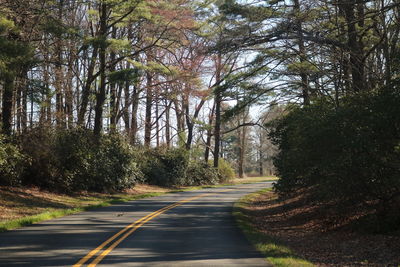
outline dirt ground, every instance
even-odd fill
[[[330,211],[326,206],[320,205],[306,206],[303,198],[296,197],[282,201],[277,201],[276,195],[271,192],[267,192],[256,199],[250,204],[246,211],[250,216],[255,227],[259,230],[277,239],[297,253],[298,255],[319,266],[400,266],[400,233],[382,234],[369,234],[358,231],[348,225],[353,221],[364,215],[355,211],[347,220],[339,220],[333,217]]]

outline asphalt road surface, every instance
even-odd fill
[[[231,213],[233,203],[246,194],[271,186],[270,182],[259,183],[207,189],[169,194],[157,197],[127,202],[111,206],[47,221],[27,227],[0,234],[0,266],[108,266],[250,266],[269,266],[261,255],[251,246],[235,223]]]

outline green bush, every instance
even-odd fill
[[[17,146],[11,143],[7,142],[4,137],[0,134],[0,185],[9,185],[13,186],[20,185],[22,181],[22,174],[28,162],[26,157],[20,152]]]
[[[118,191],[132,187],[135,183],[143,181],[143,175],[137,165],[135,155],[132,147],[128,144],[119,136],[115,135],[116,136],[104,136],[96,149],[94,158],[92,158],[91,165],[91,173],[97,174],[91,178],[95,181],[91,190],[100,191],[110,191],[108,190]]]
[[[227,182],[234,178],[235,176],[235,172],[233,168],[230,163],[222,158],[220,158],[219,161],[218,168],[219,178],[219,182]]]
[[[61,131],[56,131],[51,149],[54,154],[54,165],[56,169],[53,179],[57,181],[57,185],[52,185],[53,188],[57,186],[59,190],[67,191],[78,190],[95,190],[98,180],[92,176],[96,176],[100,173],[92,166],[97,156],[97,151],[95,139],[92,133],[86,130],[80,129],[73,129],[75,130]]]
[[[189,158],[188,151],[184,149],[175,149],[177,148],[170,149],[161,148],[157,149],[152,149],[146,150],[142,152],[140,167],[144,174],[145,178],[145,182],[152,184],[163,186],[177,186],[186,184],[186,172],[189,162]]]
[[[52,190],[68,192],[79,190],[100,191],[116,191],[125,189],[130,187],[142,179],[142,175],[135,163],[135,159],[133,149],[118,136],[104,136],[96,138],[91,131],[80,129],[65,130],[35,129],[29,133],[25,134],[21,142],[25,153],[30,157],[32,163],[25,175],[25,183],[36,185]]]
[[[206,185],[217,184],[219,181],[219,175],[217,171],[213,167],[206,163],[202,161],[191,161],[188,167],[186,175],[186,184],[189,185]]]
[[[400,155],[398,147],[400,142],[400,91],[397,87],[375,93],[361,94],[343,99],[340,106],[336,107],[326,101],[316,102],[307,107],[299,108],[294,108],[283,118],[273,123],[273,128],[270,135],[274,143],[279,147],[280,151],[275,159],[275,165],[281,179],[276,183],[275,188],[281,195],[293,192],[300,188],[311,188],[315,198],[321,200],[333,200],[357,204],[376,203],[386,211],[399,204],[400,188]]]
[[[58,187],[58,179],[56,178],[58,174],[56,164],[56,160],[53,149],[55,140],[55,134],[53,130],[49,128],[35,128],[25,133],[19,137],[19,140],[21,151],[24,155],[30,159],[30,164],[26,169],[23,176],[23,184],[28,185],[34,185],[45,188],[56,190]]]

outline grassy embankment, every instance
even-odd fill
[[[254,177],[250,178],[236,179],[229,183],[219,185],[175,188],[167,188],[145,185],[138,185],[124,193],[109,194],[91,193],[82,193],[74,195],[67,195],[44,191],[34,188],[30,188],[0,187],[0,232],[9,230],[51,219],[88,210],[111,205],[117,203],[139,199],[157,196],[168,193],[206,188],[247,183],[252,183],[276,179],[272,177]]]
[[[271,190],[271,188],[267,188],[252,194],[247,195],[239,200],[234,207],[233,213],[237,223],[251,243],[264,255],[266,260],[274,265],[279,267],[290,266],[311,267],[313,264],[299,257],[290,249],[274,238],[258,230],[251,219],[249,205],[262,194]]]

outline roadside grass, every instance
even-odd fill
[[[234,179],[228,183],[208,186],[198,186],[174,188],[167,188],[145,185],[139,185],[130,192],[113,194],[88,193],[84,195],[73,196],[41,191],[38,189],[23,189],[8,187],[0,187],[0,208],[2,212],[0,215],[0,232],[14,229],[44,221],[72,214],[123,202],[140,199],[158,196],[169,193],[188,191],[250,183],[276,180],[276,177],[254,177],[248,178]]]
[[[225,183],[218,184],[214,185],[192,186],[188,187],[181,187],[181,188],[170,191],[171,193],[176,192],[189,191],[205,189],[210,188],[216,188],[221,187],[238,185],[243,184],[249,184],[261,182],[274,181],[278,180],[278,178],[274,176],[268,176],[266,177],[259,177],[239,178],[235,178]]]
[[[235,203],[233,213],[237,223],[244,233],[249,241],[254,245],[256,249],[262,253],[267,261],[278,267],[287,267],[291,266],[308,267],[314,266],[313,264],[299,257],[291,250],[276,239],[256,229],[251,221],[250,217],[246,211],[251,203],[253,201],[262,194],[271,190],[271,188],[267,188],[260,191],[245,196]]]
[[[93,197],[80,199],[75,201],[73,208],[47,208],[46,211],[33,215],[29,216],[25,216],[18,218],[4,221],[0,221],[0,232],[6,231],[37,223],[43,221],[81,212],[90,210],[102,207],[110,206],[110,205],[143,198],[153,197],[165,194],[165,192],[154,192],[150,193],[146,193],[134,195],[126,195],[120,194],[116,196],[106,197]]]
[[[241,184],[262,182],[269,181],[276,181],[279,179],[275,176],[267,176],[265,177],[253,177],[237,178],[233,179],[232,182],[233,184],[237,183]]]

